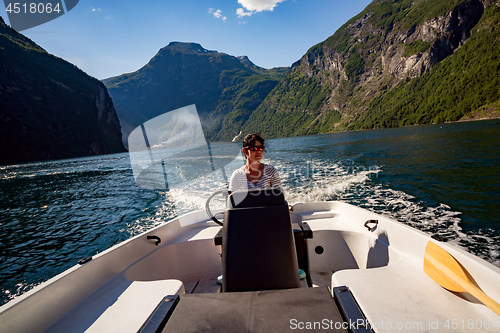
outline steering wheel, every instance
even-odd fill
[[[212,213],[210,209],[210,202],[212,199],[214,197],[219,194],[222,194],[227,193],[227,190],[220,190],[211,194],[208,198],[206,202],[206,212],[208,216],[209,216],[211,220],[220,225],[223,226],[223,223],[216,218]]]

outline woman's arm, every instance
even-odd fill
[[[229,187],[229,191],[232,192],[240,190],[245,190],[246,188],[246,176],[242,168],[235,170],[231,176],[230,181]]]

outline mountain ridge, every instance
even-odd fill
[[[9,164],[52,159],[57,159],[114,153],[125,151],[120,139],[121,135],[118,117],[104,85],[96,79],[89,76],[73,65],[48,53],[34,42],[7,26],[2,20],[0,26],[0,164]]]
[[[500,2],[472,0],[442,1],[381,0],[372,2],[366,9],[347,22],[326,40],[310,48],[300,60],[294,63],[290,71],[251,116],[244,127],[243,132],[259,131],[269,137],[290,136],[362,129],[391,127],[440,122],[474,118],[482,106],[490,110],[490,115],[499,115],[498,108],[499,93],[488,92],[488,97],[476,88],[488,77],[495,76],[476,68],[472,69],[479,75],[478,81],[471,80],[469,85],[450,80],[446,73],[439,74],[439,69],[452,62],[453,71],[466,75],[457,59],[471,57],[484,64],[498,77],[497,60],[483,61],[485,56],[498,54],[499,46],[497,34]],[[464,45],[475,43],[479,37],[483,40],[492,39],[494,43],[482,42],[475,47],[482,48],[484,53],[469,47],[467,55],[462,49]],[[425,85],[423,80],[450,92],[444,96],[440,96],[429,88],[422,90]],[[464,96],[466,100],[477,99],[460,108],[454,106],[455,100],[460,103]],[[437,99],[447,99],[447,104],[439,108]],[[477,29],[480,24],[490,27],[488,31]],[[495,77],[489,87],[500,83]],[[444,83],[454,87],[455,93],[446,87]]]
[[[499,60],[494,57],[500,52],[500,22],[500,1],[486,0],[375,0],[324,41],[313,46],[289,68],[267,70],[257,66],[244,56],[235,57],[215,51],[204,50],[198,43],[173,42],[161,49],[155,57],[139,71],[127,75],[136,76],[147,71],[165,70],[169,65],[171,75],[180,57],[166,59],[165,55],[183,54],[183,67],[196,66],[195,56],[215,57],[204,68],[198,67],[200,73],[209,68],[214,69],[214,64],[224,64],[203,86],[191,80],[192,72],[175,77],[162,74],[162,79],[175,81],[182,89],[165,89],[166,94],[207,95],[206,85],[219,85],[218,89],[209,89],[208,98],[191,98],[198,108],[207,139],[229,141],[240,132],[258,132],[270,138],[364,129],[393,127],[500,116],[500,92],[493,87],[500,86]],[[191,103],[184,100],[161,110],[165,112]],[[108,80],[107,85],[115,101],[113,87]],[[120,77],[120,81],[127,82],[127,77]],[[155,116],[162,113],[157,109]],[[473,66],[474,62],[483,66]]]
[[[82,145],[77,137],[86,137],[91,146],[77,152],[74,148],[69,155],[104,153],[115,150],[122,151],[129,133],[144,122],[166,112],[192,104],[196,104],[207,141],[229,141],[240,133],[259,132],[269,138],[366,129],[406,126],[500,116],[500,0],[375,0],[324,41],[312,46],[293,66],[268,69],[257,66],[247,56],[234,56],[213,50],[204,49],[199,43],[175,41],[160,49],[150,61],[137,71],[105,79],[98,83],[69,63],[57,61],[56,71],[64,80],[55,78],[52,72],[36,76],[32,65],[26,73],[21,65],[13,60],[28,59],[27,64],[41,65],[35,70],[46,68],[48,59],[56,59],[23,35],[5,30],[7,26],[1,22],[0,56],[8,60],[2,62],[0,97],[12,104],[0,109],[0,123],[6,136],[38,137],[33,132],[49,132],[43,136],[54,150],[46,151],[37,141],[32,151],[40,151],[29,159],[62,158],[53,151],[69,149],[61,147],[61,134]],[[56,110],[71,108],[74,96],[87,97],[86,107],[96,115],[78,122],[71,116],[55,118]],[[38,114],[49,115],[49,123],[26,113],[20,120],[7,108],[30,110],[35,104]],[[28,146],[34,141],[22,139],[15,142],[4,140],[2,149],[23,151],[15,147]],[[58,93],[43,95],[34,88],[36,81]],[[94,131],[69,130],[83,124]],[[101,141],[114,136],[108,149]],[[3,51],[7,45],[14,47],[11,55]],[[116,138],[121,126],[122,134],[119,145]],[[22,49],[20,56],[12,55]],[[89,113],[81,110],[76,115]]]
[[[105,84],[117,108],[121,123],[125,143],[129,133],[142,123],[163,113],[191,104],[196,104],[207,139],[215,141],[231,135],[235,131],[242,127],[247,118],[279,81],[286,69],[280,68],[268,70],[255,65],[246,56],[236,57],[221,52],[207,50],[197,43],[172,42],[160,49],[145,66],[135,72],[105,80]]]

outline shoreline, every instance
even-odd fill
[[[363,129],[349,130],[344,130],[336,131],[305,134],[287,137],[268,137],[265,139],[281,139],[305,136],[318,135],[339,133],[343,133],[365,131],[374,130],[389,129],[402,128],[418,126],[445,124],[487,120],[500,119],[500,111],[495,111],[490,116],[482,117],[462,118],[456,121],[452,121],[440,123],[416,124],[404,126]],[[111,155],[121,153],[109,153],[111,154],[95,155],[74,157],[57,159],[51,159],[28,161],[10,164],[0,164],[0,168],[4,169],[7,167],[32,163],[39,163],[62,160],[66,160],[77,159],[87,157],[91,158],[91,157]],[[241,130],[240,133],[233,140],[241,135]],[[125,151],[124,153],[129,151]]]
[[[364,131],[375,130],[390,129],[403,128],[419,126],[436,125],[443,124],[462,123],[464,122],[481,121],[499,119],[500,121],[500,112],[499,112],[493,116],[489,117],[474,118],[476,117],[470,118],[462,118],[456,121],[450,121],[439,123],[416,124],[403,126],[392,127],[374,128],[366,129],[346,130],[330,132],[311,134],[307,134],[309,135],[324,134],[343,133],[352,132]]]

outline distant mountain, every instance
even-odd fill
[[[375,0],[365,10],[350,20],[325,41],[314,46],[298,61],[294,63],[290,71],[251,115],[243,128],[243,132],[259,131],[268,137],[280,137],[349,130],[392,127],[487,117],[500,117],[500,0],[398,0]]]
[[[142,68],[135,72],[103,80],[112,98],[120,119],[125,144],[131,131],[144,122],[168,111],[192,104],[196,105],[207,139],[212,141],[231,140],[241,129],[251,114],[278,83],[281,77],[287,72],[289,68],[277,68],[268,70],[255,65],[246,57],[236,57],[223,53],[204,49],[201,45],[194,43],[173,42],[163,48]]]
[[[199,44],[173,42],[163,49],[145,66],[137,72],[105,80],[106,85],[115,103],[123,129],[125,140],[132,129],[159,114],[185,105],[196,104],[209,140],[229,140],[239,133],[259,132],[268,137],[281,137],[361,129],[392,127],[482,118],[500,117],[500,0],[375,0],[362,12],[347,22],[329,38],[313,47],[290,68],[265,69],[255,65],[246,57],[236,57],[202,48]]]
[[[58,159],[121,152],[125,151],[121,138],[119,121],[111,100],[104,85],[95,78],[90,77],[73,65],[48,53],[29,39],[7,26],[0,17],[0,165],[51,159]]]
[[[269,69],[267,69],[257,66],[252,62],[250,60],[247,56],[239,56],[238,59],[246,68],[255,73],[258,74],[269,76],[280,79],[281,78],[290,70],[290,67],[277,67]]]

